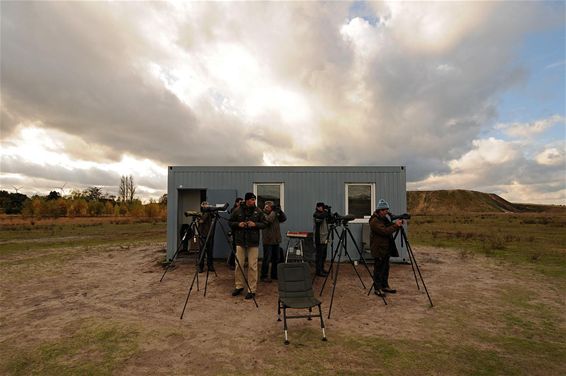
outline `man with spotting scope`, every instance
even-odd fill
[[[374,269],[374,282],[375,294],[383,297],[387,293],[396,293],[396,291],[390,287],[388,282],[389,272],[389,261],[390,257],[398,257],[399,255],[395,242],[392,235],[403,225],[403,220],[399,219],[392,221],[388,218],[389,209],[389,205],[384,199],[380,199],[376,209],[369,220],[370,230],[370,247],[372,256],[375,258]]]

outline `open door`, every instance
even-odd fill
[[[181,234],[183,227],[189,225],[192,218],[184,216],[185,211],[200,211],[200,203],[205,200],[206,194],[206,190],[202,189],[179,189],[178,192],[177,224],[176,232],[177,236],[176,244],[179,245],[181,238]],[[194,250],[198,248],[198,247],[191,238],[189,245],[188,244],[189,249]]]
[[[231,252],[232,245],[228,241],[225,235],[227,235],[230,230],[228,222],[230,214],[226,212],[219,212],[219,219],[216,228],[214,240],[214,258],[227,258]],[[231,208],[237,196],[237,190],[233,189],[208,189],[206,192],[206,200],[210,205],[214,205],[228,203],[230,208]]]

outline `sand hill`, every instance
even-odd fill
[[[520,204],[512,203],[495,194],[466,190],[439,190],[437,191],[411,191],[407,192],[407,201],[408,211],[412,214],[430,214],[443,213],[466,212],[510,212],[514,213],[527,212],[566,212],[566,206],[552,205]]]

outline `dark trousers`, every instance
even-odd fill
[[[318,274],[324,271],[324,266],[327,256],[327,244],[316,243],[316,254],[315,259],[316,273]]]
[[[202,269],[204,266],[204,262],[206,258],[207,264],[208,268],[209,267],[213,266],[213,238],[211,237],[206,244],[204,251],[205,253],[204,257],[203,255],[199,253],[200,260],[199,267]],[[203,240],[203,245],[204,243],[204,238]],[[202,253],[202,248],[201,251]]]
[[[267,278],[269,270],[269,266],[271,263],[271,279],[277,279],[277,266],[279,262],[279,244],[263,244],[263,256],[261,268],[260,278]]]
[[[374,288],[379,289],[389,287],[388,281],[390,265],[389,260],[390,256],[384,256],[386,257],[375,258],[373,278],[374,278]]]

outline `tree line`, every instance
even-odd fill
[[[83,190],[75,190],[64,196],[56,191],[51,191],[46,196],[34,195],[30,197],[21,193],[11,193],[0,189],[0,213],[9,214],[19,214],[26,216],[39,218],[46,217],[72,217],[95,216],[126,216],[160,218],[166,218],[167,195],[163,195],[158,201],[151,200],[145,204],[135,197],[136,187],[132,176],[122,176],[118,191],[118,197],[103,192],[101,188],[94,186],[89,187]]]

